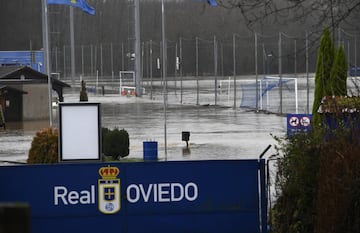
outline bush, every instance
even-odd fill
[[[318,182],[317,209],[317,219],[315,227],[315,232],[320,233],[326,232],[327,233],[345,233],[360,232],[360,185],[360,145],[358,137],[352,138],[342,136],[342,134],[335,134],[331,140],[324,144],[321,152]]]
[[[58,129],[46,128],[36,133],[36,135],[33,139],[29,153],[27,162],[30,164],[57,163],[58,161]],[[120,130],[116,127],[113,131],[107,128],[102,128],[102,150],[103,154],[107,156],[111,156],[114,160],[125,157],[129,155],[129,136],[128,132],[124,129]]]
[[[124,129],[119,130],[118,128],[113,129],[115,130],[110,130],[106,128],[103,128],[102,131],[103,140],[102,138],[103,146],[103,154],[106,156],[110,156],[114,159],[122,158],[128,156],[129,154],[129,136],[128,132]]]
[[[58,162],[58,129],[47,128],[37,132],[35,137],[33,139],[30,150],[29,149],[29,154],[27,162],[30,164],[56,163]]]
[[[277,148],[280,157],[277,163],[277,173],[276,182],[277,198],[276,203],[272,210],[273,212],[273,220],[272,224],[274,232],[282,233],[313,232],[315,221],[316,213],[317,177],[319,165],[319,148],[317,144],[317,140],[314,140],[312,136],[305,134],[299,134],[285,140],[277,139],[280,144]]]
[[[321,141],[314,134],[302,135],[298,135],[285,140],[279,140],[278,154],[282,155],[278,161],[277,181],[276,186],[278,193],[276,203],[272,210],[273,211],[272,218],[273,232],[282,233],[314,232],[319,233],[341,233],[360,232],[360,151],[359,128],[360,122],[356,122],[351,129],[339,124],[336,129],[330,130],[324,130],[324,134]]]

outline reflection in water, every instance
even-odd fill
[[[284,135],[286,118],[274,115],[259,114],[242,110],[209,105],[205,106],[199,105],[169,104],[167,115],[167,138],[168,160],[185,160],[224,159],[256,158],[270,144],[276,143],[270,134],[279,135]],[[109,128],[123,128],[128,131],[130,139],[130,151],[129,158],[143,158],[143,142],[150,140],[159,142],[158,149],[158,156],[161,161],[164,157],[164,120],[163,103],[149,100],[145,98],[132,98],[122,97],[118,95],[98,96],[89,95],[89,102],[101,102],[101,126]],[[37,131],[50,126],[47,121],[28,122],[8,124],[5,131],[0,131],[0,160],[26,161],[32,139]],[[183,131],[191,133],[191,149],[185,147],[181,136]],[[78,93],[64,95],[68,103],[78,101]],[[54,126],[57,126],[57,117],[54,113]]]
[[[190,148],[188,147],[184,147],[182,151],[182,153],[184,157],[189,156],[190,156],[191,152]]]
[[[49,120],[38,120],[36,121],[32,121],[14,122],[7,122],[6,125],[6,130],[11,131],[17,130],[24,131],[38,131],[45,128],[49,127]]]
[[[38,120],[36,121],[12,122],[6,122],[6,130],[0,129],[0,161],[14,161],[22,163],[26,162],[28,154],[31,144],[32,140],[35,135],[37,131],[49,127],[49,120]]]

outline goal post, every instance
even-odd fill
[[[278,112],[280,98],[282,98],[281,102],[287,106],[292,106],[288,111],[295,111],[295,113],[298,113],[298,93],[297,78],[267,76],[265,78],[258,80],[258,84],[256,85],[256,80],[239,80],[242,94],[240,107],[247,108],[256,109],[256,105],[260,110],[264,110],[274,112]],[[256,87],[258,88],[258,96],[256,99]],[[280,89],[280,85],[283,87]],[[255,103],[258,101],[258,104]]]
[[[136,86],[135,79],[135,71],[119,71],[119,90],[121,95],[126,95],[130,94],[131,95],[135,95]]]

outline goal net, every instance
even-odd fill
[[[256,109],[279,113],[280,111],[280,106],[283,112],[298,112],[298,96],[297,79],[284,77],[280,79],[280,77],[267,76],[259,81],[256,89],[256,80],[247,80],[247,82],[240,83],[242,95],[240,107],[245,108]],[[258,94],[258,97],[255,95]]]
[[[126,95],[130,94],[131,95],[135,95],[136,86],[135,77],[135,72],[133,71],[119,71],[119,80],[120,78],[119,86],[120,94],[122,95]]]

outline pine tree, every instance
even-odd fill
[[[324,96],[331,95],[331,86],[330,75],[332,68],[334,57],[334,47],[333,42],[331,38],[330,32],[328,28],[325,28],[321,37],[320,42],[320,46],[318,50],[318,54],[316,67],[315,78],[315,86],[313,107],[312,112],[313,116],[312,117],[313,125],[315,128],[319,125],[321,121],[319,113],[317,112],[320,105],[321,101]]]
[[[340,46],[337,50],[335,56],[334,62],[331,71],[330,80],[331,78],[332,95],[337,96],[346,96],[347,94],[347,87],[346,83],[347,75],[347,64],[345,54],[342,46]]]

